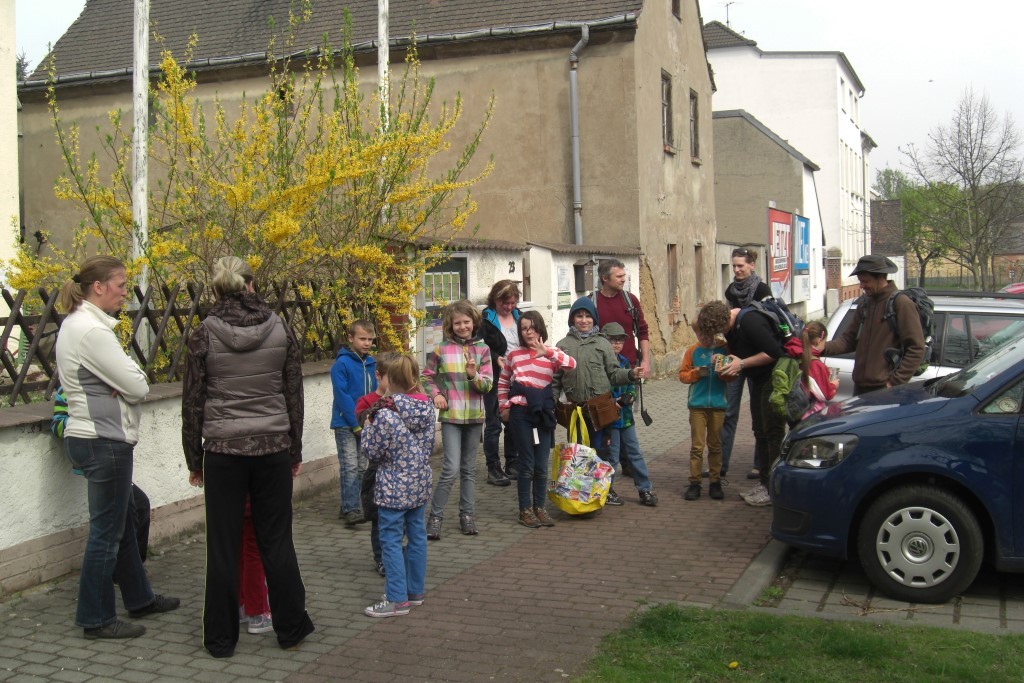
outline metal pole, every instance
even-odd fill
[[[383,139],[389,130],[390,120],[389,53],[389,0],[378,0],[378,88],[380,104],[380,116],[379,133]],[[389,206],[385,201],[382,205],[380,212],[380,220],[382,225],[387,223],[389,219]],[[386,158],[382,158],[380,167],[383,172],[386,168]],[[384,188],[385,178],[382,173],[380,180],[382,192]]]
[[[381,132],[387,132],[389,125],[389,0],[378,0],[378,73],[379,93],[381,105],[381,119],[380,124]]]
[[[132,195],[132,209],[134,228],[133,255],[136,259],[142,256],[148,239],[148,143],[148,92],[149,80],[148,76],[149,26],[149,0],[134,0],[134,55],[133,78],[133,107],[134,121],[132,154],[133,172]],[[139,286],[144,293],[148,287],[148,266],[144,266],[139,275]]]

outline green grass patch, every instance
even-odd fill
[[[973,681],[988,683],[1024,680],[1024,636],[987,634],[914,625],[840,621],[727,610],[706,610],[666,605],[643,611],[627,628],[604,639],[600,654],[579,681],[641,682],[765,681],[794,683],[868,681],[900,682]]]
[[[780,586],[772,586],[765,588],[760,597],[753,602],[756,606],[775,607],[784,595],[784,591]]]

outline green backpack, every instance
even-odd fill
[[[791,424],[799,422],[810,406],[810,400],[807,391],[802,382],[802,375],[798,361],[788,356],[783,356],[776,361],[772,373],[772,391],[769,401],[772,408],[777,414],[785,418]]]

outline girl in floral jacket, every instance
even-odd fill
[[[427,554],[424,509],[431,496],[431,472],[429,461],[433,443],[435,418],[433,405],[419,389],[419,366],[411,355],[402,355],[388,368],[389,394],[377,401],[370,410],[362,434],[362,449],[367,458],[378,466],[373,498],[377,505],[383,560],[385,567],[386,592],[381,601],[366,608],[363,613],[371,617],[390,617],[408,614],[411,606],[423,605]],[[403,558],[403,535],[406,545]]]

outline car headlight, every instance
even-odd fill
[[[854,450],[858,442],[858,437],[846,434],[815,437],[801,440],[791,443],[785,455],[787,465],[798,468],[819,469],[829,468],[838,464]]]

